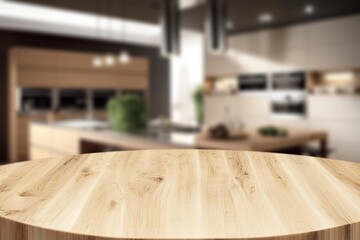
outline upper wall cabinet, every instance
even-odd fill
[[[360,30],[359,26],[360,22],[360,15],[354,15],[349,17],[339,18],[313,23],[307,25],[307,36],[308,46],[311,48],[315,48],[319,47],[322,48],[328,46],[334,46],[349,45],[360,42]]]
[[[358,69],[360,65],[360,15],[346,17],[281,28],[277,28],[249,33],[245,33],[229,37],[229,49],[227,53],[219,56],[209,55],[206,56],[206,72],[207,76],[225,76],[251,73],[255,73],[285,71],[301,71],[308,70],[313,71],[347,69]]]

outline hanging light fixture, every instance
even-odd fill
[[[161,54],[165,57],[176,55],[180,54],[180,22],[179,1],[177,0],[162,0],[161,12],[161,16],[160,21],[162,29],[162,35]]]
[[[217,54],[225,52],[227,48],[227,33],[226,24],[227,20],[226,13],[227,8],[226,0],[208,0],[206,8],[206,30],[208,38],[209,49],[211,53]]]
[[[119,60],[120,64],[127,64],[131,61],[131,57],[127,50],[123,49],[120,53],[118,57],[118,62]],[[127,39],[126,38],[126,16],[125,18],[126,10],[126,0],[125,0],[123,8],[124,10],[122,16],[122,30],[123,40]]]

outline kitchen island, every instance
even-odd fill
[[[63,240],[178,239],[297,240],[360,240],[360,163],[281,154],[235,151],[201,150],[148,150],[146,151],[126,151],[79,155],[30,161],[0,167],[0,240]]]
[[[49,157],[54,157],[86,153],[127,150],[158,149],[182,149],[186,148],[209,149],[242,150],[276,152],[286,152],[287,149],[291,149],[303,146],[310,142],[318,141],[320,146],[320,152],[323,152],[322,156],[326,156],[326,144],[327,136],[325,132],[307,131],[290,131],[288,136],[284,137],[263,137],[253,133],[249,133],[247,138],[243,139],[225,140],[218,140],[210,139],[199,133],[175,131],[142,132],[135,134],[119,133],[103,127],[86,127],[85,123],[74,124],[54,123],[43,123],[33,122],[30,126],[30,159],[35,159]]]

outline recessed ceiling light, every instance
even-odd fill
[[[94,56],[92,63],[94,67],[98,68],[103,66],[103,59],[101,57],[97,56],[95,58]]]
[[[131,58],[131,57],[127,51],[123,50],[120,54],[118,58],[119,62],[122,64],[128,64],[130,62]]]
[[[313,5],[307,4],[309,5],[306,5],[304,10],[306,14],[310,14],[309,15],[314,13],[315,9]]]
[[[268,13],[263,13],[265,14],[261,14],[259,17],[259,21],[263,23],[268,23],[272,21],[273,19],[273,18],[272,14]]]
[[[111,54],[107,54],[109,55],[106,55],[104,59],[104,63],[108,66],[111,66],[115,64],[115,59],[113,55]]]
[[[226,25],[227,29],[231,29],[230,30],[234,28],[234,23],[231,21],[227,21]]]

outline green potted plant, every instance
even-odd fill
[[[202,86],[198,86],[194,92],[193,95],[193,100],[195,109],[195,113],[196,119],[199,125],[203,123],[204,115],[204,96]]]
[[[132,133],[141,131],[146,128],[147,120],[147,115],[146,106],[145,102],[144,97],[138,95],[132,94],[123,94],[125,95],[118,96],[110,99],[107,105],[107,109],[110,123],[116,131],[124,132],[128,132]]]

